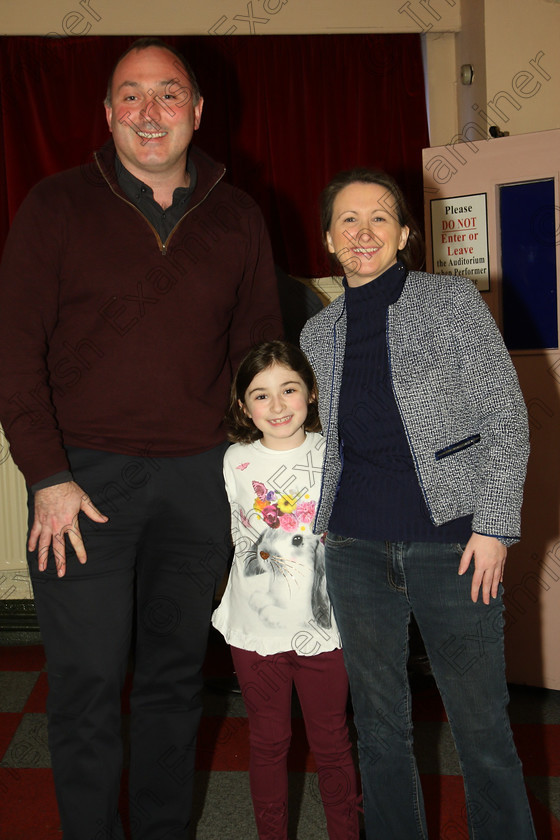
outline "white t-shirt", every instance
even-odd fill
[[[235,551],[226,591],[212,618],[212,623],[231,645],[265,655],[291,650],[306,656],[342,647],[340,638],[326,590],[323,541],[312,530],[320,489],[325,440],[319,433],[308,433],[300,446],[288,451],[271,450],[259,440],[251,444],[234,444],[226,452],[224,459],[224,477],[231,508],[232,534]]]

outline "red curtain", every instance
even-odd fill
[[[227,179],[251,194],[261,206],[271,234],[277,264],[297,276],[318,276],[330,273],[320,240],[317,203],[320,190],[337,171],[360,164],[384,169],[397,178],[420,220],[422,211],[421,149],[429,145],[420,39],[417,35],[319,35],[315,36],[195,36],[165,38],[184,53],[195,69],[205,100],[202,125],[194,141],[228,168]],[[62,38],[0,37],[0,149],[3,180],[0,191],[0,245],[4,241],[9,223],[29,188],[44,176],[84,162],[109,137],[103,107],[107,78],[114,62],[135,36]]]

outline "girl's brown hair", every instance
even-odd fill
[[[410,229],[408,239],[404,248],[398,252],[398,257],[406,266],[410,270],[418,270],[423,267],[425,259],[423,236],[409,209],[403,194],[395,180],[385,172],[361,167],[339,172],[324,189],[320,197],[320,218],[323,241],[326,247],[326,235],[331,227],[334,203],[339,193],[348,186],[355,183],[375,184],[380,186],[386,190],[384,201],[386,208],[397,219],[400,226],[406,226]],[[341,267],[336,255],[330,254],[338,271]]]
[[[245,413],[243,407],[246,392],[256,375],[276,364],[280,365],[293,371],[299,375],[306,386],[311,401],[308,405],[308,411],[304,427],[306,431],[321,431],[317,403],[317,386],[311,366],[301,350],[288,342],[276,340],[261,343],[250,350],[241,363],[232,383],[229,408],[226,417],[228,428],[228,439],[233,442],[250,443],[262,437],[262,433]]]

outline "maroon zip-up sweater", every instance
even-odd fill
[[[260,340],[278,337],[282,333],[275,274],[268,236],[260,210],[248,195],[222,181],[225,170],[194,147],[190,150],[199,178],[186,212],[165,243],[118,186],[114,168],[115,149],[111,139],[96,156],[94,162],[44,179],[33,188],[17,213],[8,238],[0,270],[0,417],[15,461],[30,485],[69,468],[64,446],[76,446],[118,453],[159,457],[186,456],[206,451],[225,439],[222,420],[227,405],[231,375],[250,346]]]

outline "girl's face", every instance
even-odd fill
[[[307,417],[308,405],[315,398],[309,392],[299,373],[275,363],[254,377],[244,396],[244,401],[240,404],[244,412],[263,434],[262,442],[265,447],[275,450],[287,450],[295,448],[305,441],[304,425]]]
[[[401,226],[393,209],[394,199],[391,192],[381,185],[361,182],[354,182],[340,191],[334,200],[331,224],[326,236],[328,250],[336,256],[344,270],[349,286],[355,287],[363,285],[375,279],[397,261],[397,251],[405,247],[410,229],[406,226]]]

